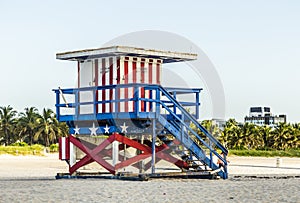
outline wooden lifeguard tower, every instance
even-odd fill
[[[224,179],[228,178],[226,157],[228,150],[204,128],[197,122],[199,118],[200,94],[202,88],[169,88],[161,86],[162,65],[166,63],[183,62],[197,59],[197,54],[165,51],[123,46],[112,46],[103,48],[57,53],[56,58],[62,60],[77,61],[78,84],[76,88],[54,90],[56,94],[56,113],[58,121],[67,123],[70,129],[70,135],[59,140],[60,151],[59,158],[66,161],[69,165],[69,175],[75,174],[82,167],[93,162],[97,163],[113,175],[122,175],[121,169],[129,167],[137,169],[139,175],[143,174],[152,177],[163,175],[156,172],[156,163],[162,160],[172,163],[181,170],[178,174],[191,175],[216,175]],[[183,94],[193,94],[194,101],[178,101],[177,96]],[[213,155],[224,162],[224,166],[220,168],[213,161]],[[102,141],[96,144],[88,141],[90,137],[98,138],[102,136]],[[184,108],[188,106],[196,109],[193,115]],[[86,154],[80,158],[75,155],[78,150]],[[222,156],[218,151],[224,152]],[[203,132],[200,137],[199,132]]]

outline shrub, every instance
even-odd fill
[[[31,145],[30,148],[33,150],[39,151],[43,151],[44,147],[43,145],[37,144],[33,144],[35,145]]]
[[[300,157],[300,150],[298,149],[293,149],[289,150],[229,150],[229,155],[246,156],[252,156],[269,157],[277,157],[275,156],[284,157]]]
[[[25,142],[17,142],[10,145],[11,146],[27,146],[29,145]]]
[[[42,152],[44,148],[42,145],[33,145],[31,146],[0,146],[0,154],[4,154],[19,155],[42,155]]]
[[[58,152],[58,149],[59,147],[57,143],[55,144],[51,144],[50,147],[50,152]]]

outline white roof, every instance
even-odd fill
[[[79,61],[94,58],[98,58],[114,56],[129,56],[138,57],[151,58],[162,59],[164,64],[165,63],[185,61],[196,60],[197,58],[197,54],[191,53],[187,53],[175,52],[159,50],[139,48],[135,47],[123,46],[113,46],[109,47],[106,47],[93,49],[89,49],[59,53],[56,54],[56,58],[62,60],[72,60]]]

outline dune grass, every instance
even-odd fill
[[[0,146],[0,155],[2,154],[19,155],[39,155],[39,156],[43,155],[44,146],[40,145],[34,145],[30,146]]]
[[[292,149],[288,150],[238,150],[229,150],[229,155],[242,156],[264,157],[300,157],[300,149]],[[45,147],[41,145],[35,144],[37,145],[27,146],[0,146],[0,156],[1,154],[22,155],[36,155],[40,156],[44,155],[44,151]],[[52,144],[48,149],[49,152],[58,152],[58,144]]]
[[[291,149],[289,150],[229,150],[229,157],[230,155],[243,156],[247,156],[264,157],[300,157],[300,149]]]

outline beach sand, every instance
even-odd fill
[[[57,154],[49,154],[43,157],[37,156],[20,156],[0,155],[0,202],[300,202],[300,158],[283,158],[280,167],[276,167],[276,158],[248,157],[229,157],[230,161],[229,170],[230,175],[228,180],[178,179],[152,179],[149,181],[132,181],[101,179],[67,179],[55,180],[55,174],[61,172],[67,172],[67,166],[65,162],[59,161]]]

